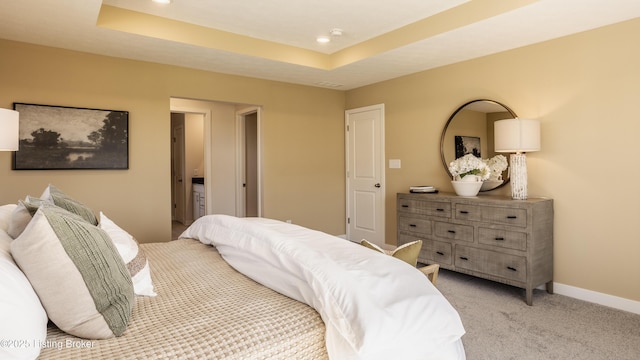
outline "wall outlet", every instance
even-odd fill
[[[286,222],[287,223],[291,224],[293,222],[289,219],[287,219]]]
[[[199,172],[197,168],[193,170],[193,175],[196,176],[197,176]]]

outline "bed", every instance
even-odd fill
[[[92,211],[55,188],[49,188],[38,198],[26,198],[18,203],[0,206],[0,298],[0,358],[5,359],[307,359],[465,359],[461,340],[464,330],[457,313],[424,274],[404,262],[340,238],[280,221],[258,218],[244,219],[221,215],[209,215],[199,219],[184,232],[180,239],[166,243],[141,244],[102,213],[92,219]],[[104,264],[98,280],[86,280],[82,264],[68,247],[79,242],[74,236],[93,238],[83,242],[80,253],[97,244],[103,247],[85,256],[93,256],[86,266],[97,273]],[[94,282],[99,282],[99,290],[84,289]],[[71,272],[51,276],[68,266]],[[90,301],[84,299],[97,291],[100,295]],[[123,291],[110,287],[121,282]],[[51,245],[42,245],[42,239],[51,239]],[[71,230],[55,232],[56,226]]]

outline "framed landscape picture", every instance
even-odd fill
[[[456,159],[468,154],[472,154],[480,159],[481,156],[480,139],[479,137],[465,136],[455,136],[455,155]]]
[[[14,103],[14,110],[19,111],[19,150],[14,153],[13,170],[103,169],[128,169],[128,111],[94,109],[20,103]]]

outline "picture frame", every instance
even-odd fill
[[[129,113],[124,111],[23,103],[16,102],[13,107],[19,114],[19,150],[14,152],[13,163],[13,170],[38,170],[129,169],[129,148],[128,129]]]
[[[472,154],[477,157],[481,159],[481,148],[480,137],[466,136],[461,136],[455,135],[455,157],[456,159],[464,156],[468,154]]]

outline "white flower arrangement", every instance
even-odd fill
[[[489,180],[494,180],[498,181],[502,180],[502,172],[507,169],[508,165],[507,158],[503,155],[499,154],[490,159],[484,160],[489,168],[490,172]]]
[[[449,165],[449,170],[455,180],[460,180],[468,175],[476,175],[482,181],[487,180],[492,172],[486,162],[472,154],[468,154],[453,161]]]

